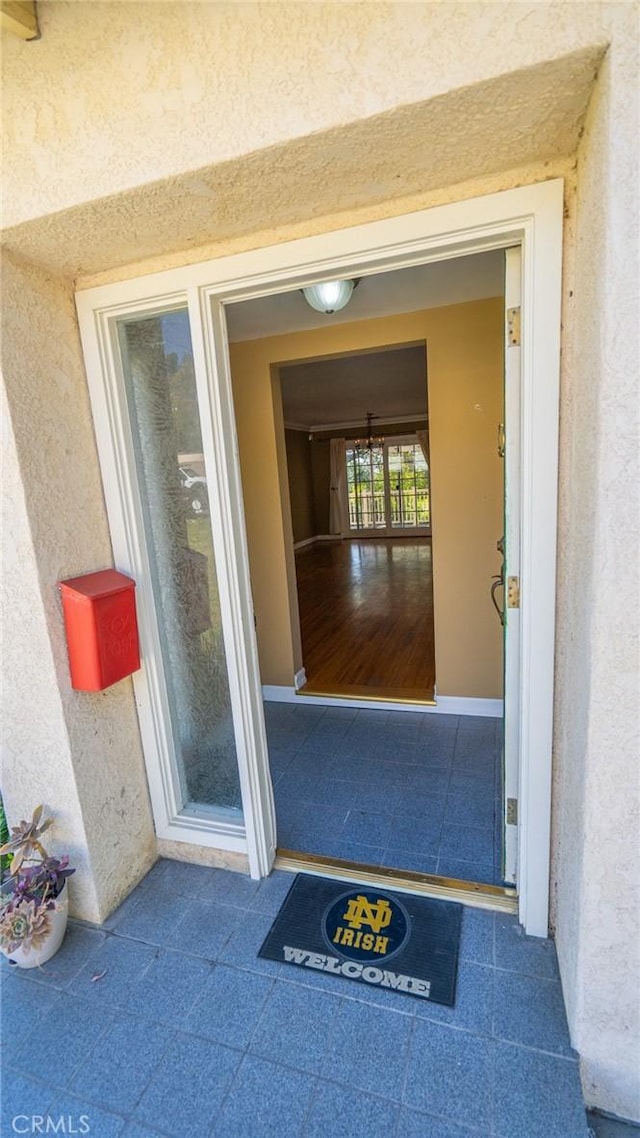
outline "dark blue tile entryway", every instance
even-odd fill
[[[2,968],[3,1068],[3,1136],[18,1133],[32,1117],[66,1121],[58,1133],[86,1133],[92,1138],[363,1138],[588,1138],[576,1057],[570,1048],[553,943],[525,938],[513,917],[464,908],[456,1007],[448,1008],[377,988],[353,991],[338,977],[301,971],[256,956],[293,878],[277,871],[261,884],[229,872],[161,861],[101,930],[72,922],[62,949],[45,968],[28,972]]]
[[[269,753],[276,803],[279,847],[293,850],[487,883],[501,884],[501,720],[496,719],[318,706],[300,703],[266,703],[265,708]]]

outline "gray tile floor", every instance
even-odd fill
[[[34,1115],[65,1120],[66,1133],[86,1132],[93,1138],[299,1138],[587,1138],[588,1132],[575,1054],[570,1048],[553,943],[525,938],[513,918],[471,909],[464,909],[456,1007],[450,1009],[390,991],[363,989],[342,979],[260,959],[256,954],[293,879],[277,871],[261,884],[229,872],[161,860],[102,929],[71,922],[63,948],[44,968],[28,972],[2,967],[3,1059],[3,1134],[10,1135]]]
[[[638,1138],[640,1131],[640,1124],[605,1116],[595,1112],[588,1112],[588,1120],[593,1138]]]
[[[279,846],[300,851],[481,882],[501,883],[501,743],[502,721],[497,719],[355,709],[306,704],[267,703],[264,708],[276,805]]]

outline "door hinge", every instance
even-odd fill
[[[507,607],[512,608],[520,608],[520,581],[518,576],[507,576]]]
[[[510,825],[518,825],[518,802],[517,798],[507,798],[506,811],[506,823]]]
[[[521,342],[521,308],[518,306],[507,309],[507,340],[508,346],[520,346]]]

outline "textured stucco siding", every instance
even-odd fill
[[[1,408],[2,418],[3,496],[2,683],[3,738],[2,745],[2,791],[9,822],[13,826],[22,818],[29,818],[34,807],[41,801],[51,808],[57,822],[46,846],[51,853],[67,853],[77,871],[72,883],[74,910],[89,919],[97,915],[99,908],[82,808],[70,754],[67,732],[43,607],[39,600],[40,593],[34,548],[28,521],[24,487],[17,458],[15,439],[3,387]]]
[[[607,4],[581,4],[579,18],[567,3],[505,5],[493,3],[228,3],[50,2],[40,9],[41,40],[28,44],[8,40],[4,49],[6,149],[10,178],[5,205],[6,226],[212,166],[218,166],[260,151],[425,102],[437,116],[440,98],[450,99],[443,123],[436,119],[423,150],[440,152],[460,103],[469,119],[464,138],[458,137],[459,162],[469,177],[479,153],[497,169],[522,163],[522,144],[537,146],[561,131],[565,147],[575,124],[566,113],[567,101],[580,95],[577,73],[560,87],[551,76],[526,75],[526,70],[608,41]],[[336,176],[336,159],[372,164],[365,131],[360,132],[360,145],[324,153],[323,180],[331,183],[333,200],[353,184],[352,177]],[[546,140],[532,138],[530,83],[536,85],[536,102],[547,109]],[[309,167],[309,149],[285,153],[296,183]],[[200,196],[207,210],[216,213],[220,206],[206,181],[191,190],[195,210]],[[393,196],[393,177],[388,169],[380,188],[370,181],[365,195]],[[510,145],[496,135],[496,122],[513,116],[520,129],[503,132]],[[475,146],[487,120],[491,125],[492,146]],[[439,185],[462,180],[439,163]],[[521,78],[503,91],[490,84],[517,72]],[[395,181],[412,177],[406,156]],[[21,82],[29,60],[28,99]],[[397,118],[385,141],[393,149]],[[382,150],[376,157],[378,178],[384,169]],[[466,96],[466,90],[485,83],[488,88]]]
[[[123,681],[100,693],[78,693],[71,689],[57,580],[112,565],[112,557],[71,288],[36,269],[3,256],[3,378],[10,411],[6,421],[8,444],[4,455],[3,672],[2,718],[5,742],[1,783],[11,823],[29,814],[38,801],[45,800],[57,820],[53,836],[58,848],[67,848],[78,869],[70,884],[72,910],[82,917],[101,921],[155,860],[155,842],[131,681]]]
[[[638,253],[631,227],[637,204],[637,5],[625,3],[81,4],[52,1],[40,8],[41,40],[3,42],[5,223],[9,248],[66,281],[15,264],[5,302],[13,312],[5,329],[9,401],[17,453],[7,447],[5,462],[14,560],[8,561],[8,673],[14,717],[9,724],[10,807],[27,810],[31,781],[51,797],[39,771],[55,765],[65,802],[64,831],[86,870],[85,911],[110,905],[147,863],[153,843],[130,686],[86,699],[69,691],[54,579],[110,562],[108,539],[70,296],[72,277],[82,273],[84,286],[375,219],[559,175],[567,179],[561,387],[560,490],[552,856],[553,918],[573,1043],[580,1050],[586,1098],[604,1109],[640,1119],[636,1059],[640,1051],[638,1020],[637,839],[637,649],[633,636],[638,611],[637,394]],[[603,49],[608,51],[585,122],[585,110]],[[119,881],[108,884],[111,865],[119,865]],[[91,896],[90,870],[102,899]],[[118,813],[123,785],[127,810]]]
[[[571,295],[566,294],[561,431],[559,579],[556,678],[553,862],[556,938],[574,1046],[580,1051],[586,1098],[626,1117],[640,1118],[640,871],[638,625],[640,606],[638,547],[640,509],[639,424],[638,277],[638,101],[629,99],[628,77],[636,68],[636,45],[630,36],[619,52],[606,58],[591,105],[578,157],[575,246],[567,274]]]
[[[237,239],[268,228],[282,241],[281,227],[333,215],[347,215],[364,204],[387,203],[400,195],[429,192],[507,169],[562,157],[575,151],[590,91],[603,49],[597,46],[441,96],[299,138],[171,177],[96,199],[16,225],[6,231],[5,240],[23,255],[70,275],[85,275],[160,253],[197,249],[201,259],[203,243]],[[104,142],[98,129],[91,145],[99,150]],[[52,207],[47,194],[41,205]]]

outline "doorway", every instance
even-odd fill
[[[546,935],[548,914],[549,812],[554,596],[557,411],[562,230],[562,182],[556,181],[509,191],[356,228],[162,273],[80,293],[78,307],[116,562],[137,578],[144,667],[134,680],[158,833],[166,838],[246,852],[254,876],[266,874],[275,854],[274,823],[259,687],[253,612],[237,458],[223,305],[339,275],[363,277],[376,271],[521,243],[524,253],[522,323],[525,340],[521,379],[523,454],[521,481],[521,553],[518,777],[521,806],[518,828],[520,915],[528,933]],[[243,810],[243,825],[229,826],[213,815],[189,814],[171,782],[172,758],[166,726],[171,715],[156,681],[162,665],[154,648],[154,612],[139,507],[131,471],[131,442],[125,426],[125,401],[113,326],[122,313],[147,313],[174,306],[177,300],[187,300],[193,337],[196,384],[201,412],[205,468],[207,476],[230,691]],[[269,564],[264,562],[261,585],[267,592],[267,613],[271,605]],[[270,560],[274,570],[281,565],[280,553]]]
[[[237,413],[245,506],[254,519],[253,497],[264,495],[253,474],[255,449],[243,447],[243,439],[254,436],[255,409],[242,398],[262,352],[269,354],[274,397],[283,418],[279,434],[281,518],[293,553],[302,656],[294,707],[267,706],[267,736],[274,784],[279,853],[357,860],[371,866],[499,885],[503,884],[501,718],[465,714],[425,718],[417,707],[436,706],[435,685],[439,652],[443,661],[439,692],[469,700],[462,710],[479,712],[477,698],[502,706],[502,630],[492,604],[491,581],[501,570],[497,544],[503,529],[504,465],[497,448],[498,427],[504,418],[504,252],[498,251],[447,264],[448,305],[441,305],[439,264],[412,273],[414,311],[390,313],[380,306],[405,290],[403,270],[372,276],[358,286],[358,307],[343,314],[340,324],[320,313],[310,318],[301,295],[294,310],[288,294],[269,296],[270,335],[263,341],[247,338],[247,331],[267,323],[260,300],[232,306],[228,313],[231,372]],[[264,658],[273,633],[258,626],[258,643]],[[320,707],[300,706],[304,696],[317,697]],[[342,342],[353,346],[345,355],[334,350]],[[326,708],[326,699],[338,698],[343,706]],[[427,381],[427,353],[436,361]],[[434,591],[433,560],[441,573]],[[357,404],[369,410],[352,419]],[[352,704],[374,700],[369,710]],[[440,622],[436,644],[434,607]],[[411,342],[400,342],[411,328]]]
[[[290,511],[296,592],[302,650],[298,689],[306,694],[434,702],[435,667],[426,346],[424,342],[333,353],[336,326],[319,315],[317,333],[327,350],[321,358],[302,358],[308,338],[306,331],[293,328],[281,338],[285,350],[297,357],[294,363],[274,363],[274,399],[281,398],[283,431],[279,436],[283,525],[287,527],[286,506]],[[230,318],[232,378],[246,331],[257,318],[258,303],[238,307]],[[381,283],[375,276],[359,292],[370,309]],[[282,329],[282,314],[272,296],[269,307],[274,333]],[[340,330],[341,337],[358,341],[358,325],[347,321]],[[389,336],[389,325],[379,317],[380,334]],[[245,495],[253,493],[244,468]],[[236,385],[242,385],[242,359]]]

